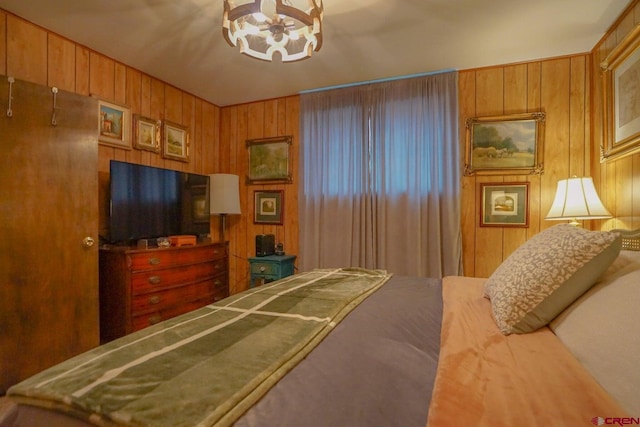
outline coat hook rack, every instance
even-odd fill
[[[12,87],[15,80],[13,77],[9,76],[8,78],[9,86],[8,107],[8,108],[6,113],[8,118],[13,116],[12,107],[12,98],[13,100],[12,93]]]
[[[57,87],[52,87],[51,90],[53,94],[53,110],[51,123],[54,127],[55,126],[57,125],[56,118],[56,108],[57,95],[58,91]]]

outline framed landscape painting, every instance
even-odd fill
[[[246,142],[249,153],[249,173],[247,179],[247,183],[272,183],[277,182],[288,183],[292,183],[292,169],[290,151],[292,144],[292,136],[270,137],[269,138],[253,139]]]
[[[466,129],[465,175],[483,174],[488,175],[543,174],[543,142],[545,113],[539,112],[511,115],[471,118],[467,120]]]

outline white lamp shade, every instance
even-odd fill
[[[210,214],[240,214],[239,185],[239,176],[231,174],[213,174],[209,176],[210,180],[209,184],[210,192]]]
[[[558,181],[555,198],[550,210],[545,219],[550,220],[583,219],[600,219],[609,218],[612,216],[602,203],[596,191],[591,177],[574,177]]]

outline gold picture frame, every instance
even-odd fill
[[[601,64],[603,89],[603,135],[601,147],[601,162],[626,156],[640,152],[640,24],[637,24],[634,28],[611,52]]]
[[[131,112],[127,107],[100,99],[98,99],[98,111],[99,119],[98,123],[99,143],[101,144],[129,150],[132,148],[131,139]]]
[[[162,154],[164,158],[187,162],[189,161],[189,135],[187,127],[166,120],[163,122],[162,141]]]
[[[134,117],[134,148],[158,153],[161,149],[160,145],[161,125],[161,121],[153,119],[136,114]]]
[[[292,144],[293,136],[282,136],[276,137],[246,140],[246,145],[248,150],[249,166],[249,173],[247,177],[247,183],[251,184],[262,183],[292,183],[292,163],[290,151]]]
[[[540,174],[544,173],[543,154],[545,113],[540,112],[470,118],[466,122],[466,142],[464,175],[501,175]]]
[[[529,198],[528,194],[529,182],[514,182],[512,183],[481,183],[480,202],[481,211],[480,218],[480,227],[529,227]]]

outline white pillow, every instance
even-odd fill
[[[564,344],[595,378],[631,415],[640,414],[640,252],[635,253],[635,261],[625,251],[612,266],[602,280],[587,292],[550,323],[550,327]]]

